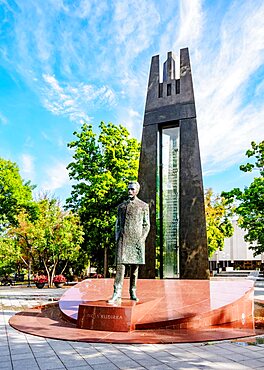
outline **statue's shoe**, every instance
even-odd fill
[[[130,294],[130,299],[134,301],[138,302],[139,300],[137,297],[135,292],[133,291],[131,291]]]
[[[112,304],[116,303],[120,303],[121,302],[121,298],[119,294],[115,293],[114,293],[111,299],[108,300],[108,303]]]

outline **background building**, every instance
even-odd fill
[[[239,227],[236,220],[233,220],[232,222],[234,229],[234,233],[232,237],[225,239],[223,251],[217,251],[210,259],[210,270],[215,271],[239,269],[243,270],[260,268],[262,262],[264,264],[264,253],[254,256],[254,251],[249,248],[250,244],[244,240],[245,231]]]

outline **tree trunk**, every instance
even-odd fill
[[[50,288],[53,284],[53,279],[55,275],[56,269],[58,262],[59,261],[54,262],[54,264],[55,265],[51,266],[51,271],[49,270],[47,265],[44,259],[43,258],[43,262],[46,272],[47,272],[48,280],[48,287]]]
[[[53,284],[53,279],[55,275],[56,270],[57,262],[55,262],[52,270],[51,279],[50,284],[51,286],[55,284]]]
[[[48,280],[48,287],[49,285],[49,271],[44,259],[42,260],[47,274]]]
[[[108,275],[108,248],[106,245],[104,248],[104,277],[107,277]]]
[[[62,275],[65,270],[68,264],[68,261],[67,261],[64,267],[61,272]]]
[[[30,286],[31,272],[32,264],[32,260],[33,259],[29,258],[28,269],[28,285],[26,286],[30,287],[31,285]]]

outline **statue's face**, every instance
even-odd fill
[[[138,189],[136,185],[137,184],[129,184],[128,189],[128,195],[130,199],[133,199],[138,193]]]

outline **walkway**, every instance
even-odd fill
[[[37,290],[36,288],[0,287],[0,370],[59,370],[63,369],[74,370],[95,370],[134,369],[163,370],[167,369],[188,370],[198,369],[235,370],[264,369],[264,336],[252,341],[240,342],[229,341],[189,344],[162,344],[148,345],[98,344],[56,340],[37,337],[19,332],[11,328],[8,324],[8,320],[13,314],[26,308],[46,303],[59,298],[63,291],[59,289],[49,289]],[[256,290],[257,299],[264,299],[264,288]]]

